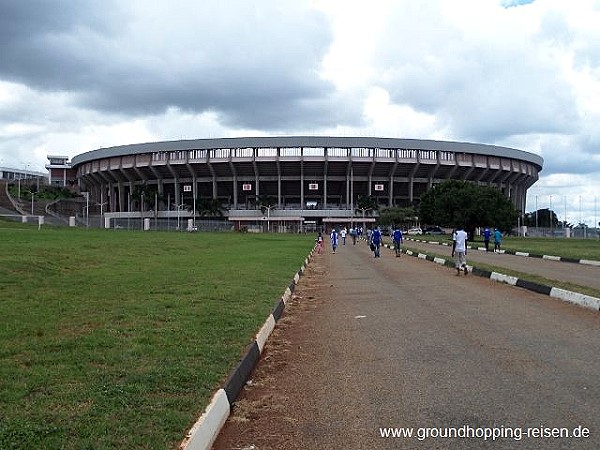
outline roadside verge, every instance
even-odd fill
[[[286,289],[265,322],[256,335],[252,343],[247,346],[242,356],[230,374],[222,387],[218,389],[203,413],[187,433],[184,439],[179,446],[179,450],[209,450],[230,414],[231,408],[250,376],[259,359],[267,340],[281,316],[286,305],[292,296],[294,290],[310,261],[315,249],[313,248],[299,270],[294,276],[292,281]]]

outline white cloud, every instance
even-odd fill
[[[0,156],[4,165],[44,167],[46,153],[72,156],[98,147],[144,141],[229,136],[285,134],[327,134],[444,139],[506,145],[543,155],[545,162],[540,181],[531,189],[532,195],[582,197],[582,216],[593,217],[592,207],[599,185],[600,129],[600,6],[597,1],[525,0],[379,0],[367,3],[357,0],[266,0],[258,3],[242,0],[197,2],[190,0],[121,2],[86,0],[68,3],[56,1],[41,2],[33,9],[25,2],[0,3]],[[557,180],[578,180],[562,187]]]

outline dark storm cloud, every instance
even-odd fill
[[[94,63],[93,49],[85,46],[85,42],[90,43],[93,36],[100,36],[100,33],[110,33],[116,24],[118,8],[110,1],[104,2],[103,15],[97,14],[98,2],[84,0],[73,2],[34,0],[30,1],[8,0],[0,3],[0,75],[3,79],[20,83],[42,90],[69,90],[83,86]]]
[[[11,1],[0,5],[1,44],[0,78],[21,83],[42,91],[65,91],[73,93],[76,105],[109,113],[137,116],[162,113],[170,107],[193,112],[214,111],[228,126],[266,129],[324,126],[345,118],[353,108],[344,108],[336,101],[334,86],[319,77],[320,64],[329,47],[332,37],[328,22],[321,13],[301,6],[301,2],[281,6],[278,2],[212,2],[170,3],[168,8],[147,3],[133,15],[129,3],[86,1],[69,2],[39,1],[31,2]]]

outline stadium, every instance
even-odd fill
[[[141,220],[148,229],[155,223],[177,220],[177,227],[196,228],[201,216],[221,215],[228,227],[284,231],[300,231],[338,223],[375,221],[376,211],[356,210],[361,198],[367,196],[375,198],[380,208],[418,204],[420,196],[433,185],[453,178],[496,187],[521,211],[525,211],[526,192],[536,181],[543,165],[542,157],[521,150],[491,145],[444,141],[362,137],[286,136],[282,137],[253,137],[183,140],[126,145],[99,149],[74,156],[70,165],[81,191],[87,193],[88,205],[97,206],[105,227],[118,226],[124,220]]]

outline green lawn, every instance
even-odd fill
[[[502,240],[502,249],[525,252],[536,254],[560,256],[569,258],[580,259],[600,260],[600,240],[596,239],[565,239],[508,237]]]
[[[175,449],[262,324],[302,263],[313,245],[313,237],[293,235],[131,232],[27,227],[0,223],[0,449]]]

